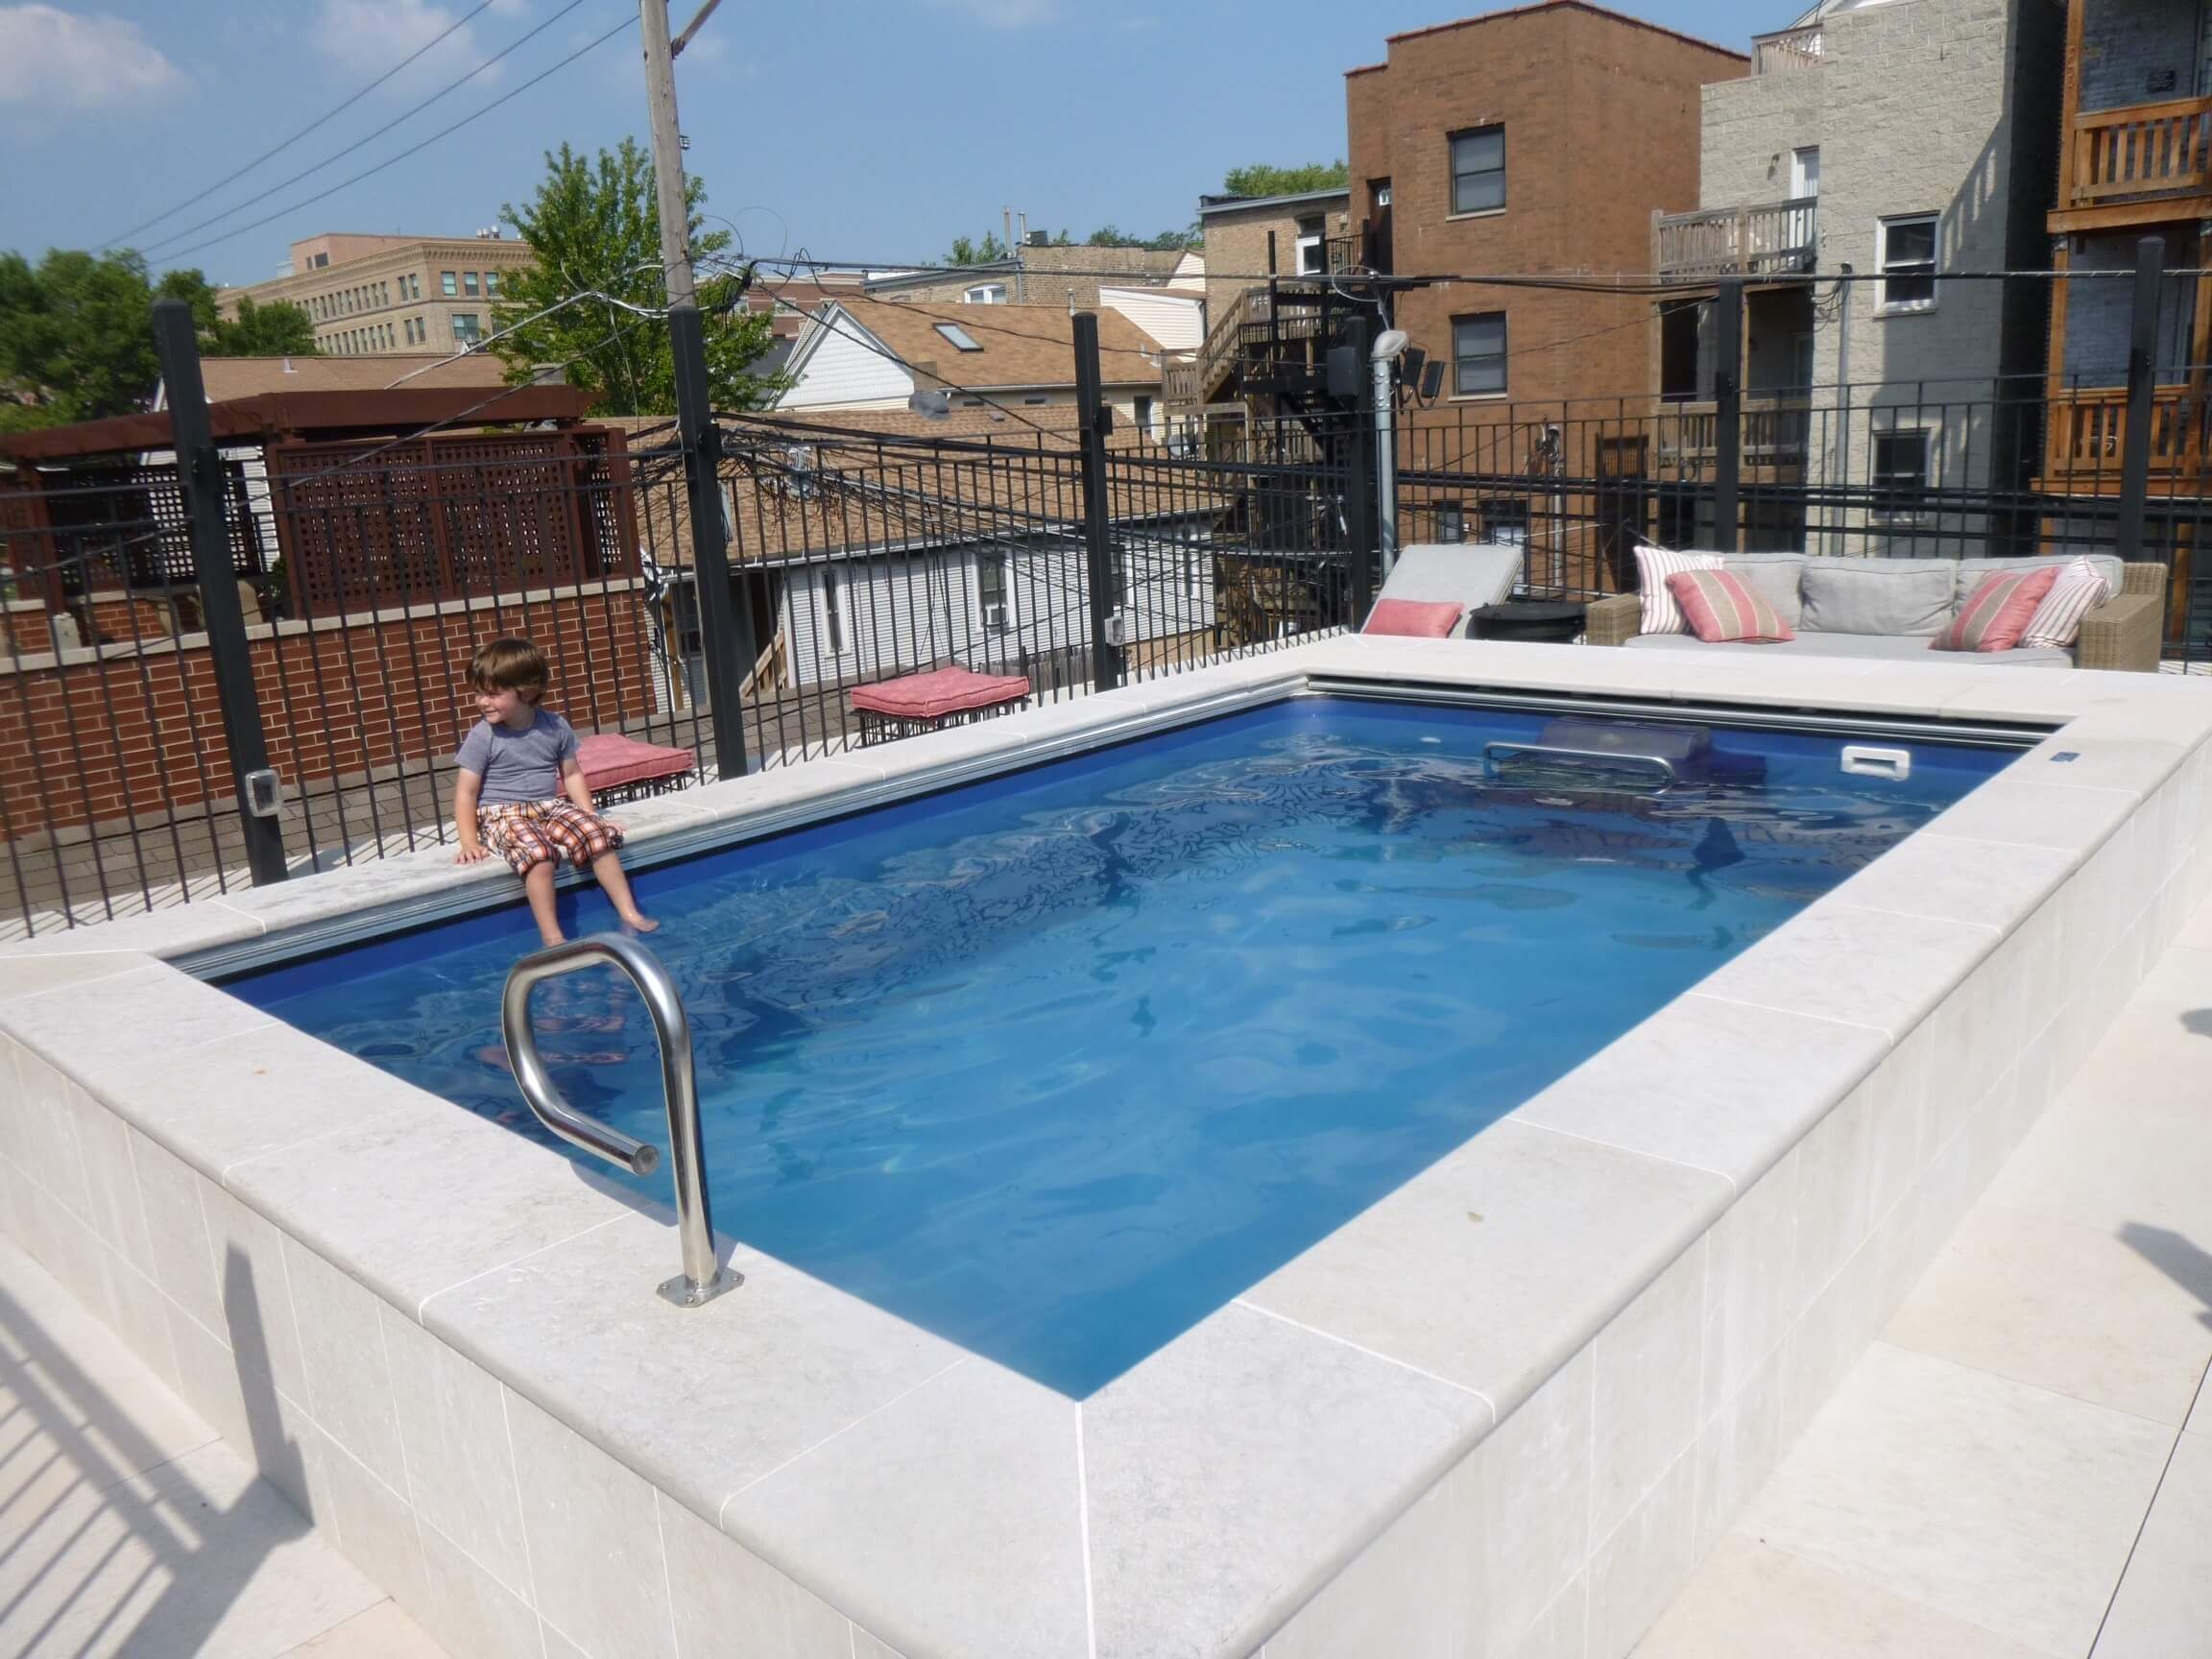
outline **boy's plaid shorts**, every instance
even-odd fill
[[[503,857],[519,876],[541,862],[558,865],[565,854],[579,869],[623,845],[621,829],[564,799],[538,802],[490,805],[479,807],[479,830],[487,844]]]

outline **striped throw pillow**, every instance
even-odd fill
[[[1718,554],[1671,551],[1649,545],[1640,545],[1635,549],[1641,598],[1640,634],[1680,634],[1689,632],[1687,623],[1667,584],[1669,576],[1687,571],[1719,569],[1723,562]]]
[[[1666,586],[1698,639],[1707,642],[1778,643],[1793,639],[1795,635],[1771,605],[1736,573],[1720,569],[1675,572],[1667,578]]]
[[[2058,577],[2038,607],[2022,635],[2020,645],[2040,648],[2061,648],[2075,645],[2085,615],[2114,596],[2103,574],[2084,557],[2059,568]]]
[[[1946,627],[1930,641],[1932,650],[1988,653],[2009,650],[2020,642],[2023,633],[2057,579],[2058,569],[2047,566],[2038,569],[1993,572],[1984,578]]]

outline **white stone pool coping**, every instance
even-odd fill
[[[272,1021],[163,960],[504,889],[510,878],[429,854],[339,872],[0,951],[0,1184],[9,1229],[305,1506],[450,1649],[474,1654],[1053,1655],[1621,1654],[1633,1644],[1866,1342],[2056,1087],[2072,1073],[2212,878],[2199,836],[2212,809],[2212,685],[2164,676],[1699,659],[1555,647],[1341,637],[620,809],[636,848],[766,830],[1139,732],[1166,713],[1225,709],[1339,680],[2063,726],[2051,741],[1599,1054],[1080,1405],[739,1245],[742,1289],[694,1312],[651,1294],[676,1259],[671,1226],[563,1158]]]

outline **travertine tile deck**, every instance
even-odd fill
[[[0,1653],[147,1659],[445,1659],[444,1653],[380,1589],[355,1570],[301,1514],[29,1257],[0,1239]]]
[[[1867,1354],[1636,1651],[1650,1659],[2212,1659],[2212,904],[2192,919],[2092,1056],[2002,1172]]]

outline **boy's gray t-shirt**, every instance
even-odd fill
[[[487,805],[553,800],[560,797],[562,762],[578,755],[578,739],[568,721],[547,710],[540,709],[532,726],[521,732],[483,719],[467,734],[455,757],[459,769],[480,775],[479,805]]]

